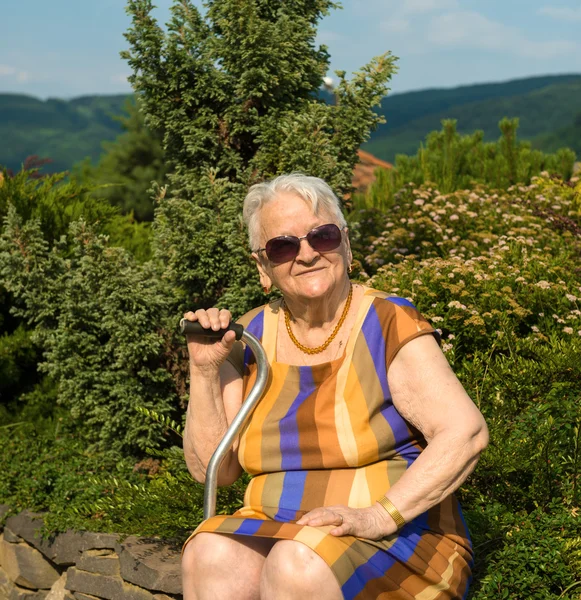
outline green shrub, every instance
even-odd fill
[[[377,179],[365,194],[355,194],[354,207],[388,209],[394,204],[394,197],[401,188],[411,183],[418,185],[427,184],[435,185],[443,194],[484,184],[490,188],[501,190],[517,184],[529,185],[533,177],[545,171],[558,175],[567,180],[572,176],[576,153],[563,147],[551,155],[532,149],[530,143],[517,140],[518,119],[505,119],[498,124],[502,135],[496,143],[484,142],[482,130],[466,136],[458,134],[455,120],[442,120],[442,131],[432,131],[426,138],[426,144],[420,148],[415,156],[397,155],[395,167],[389,170],[378,170]]]
[[[124,249],[107,247],[106,237],[95,235],[84,222],[73,223],[69,235],[50,248],[42,235],[38,221],[23,222],[11,208],[0,241],[0,281],[20,302],[12,311],[34,327],[33,340],[44,352],[40,367],[58,385],[58,402],[67,408],[87,441],[112,450],[131,451],[158,446],[160,427],[143,422],[139,407],[153,408],[163,415],[179,408],[179,399],[167,364],[175,328],[172,314],[169,329],[164,329],[169,301],[159,276],[150,263],[139,265]]]
[[[366,283],[411,300],[442,334],[442,349],[464,386],[486,418],[490,431],[490,444],[468,481],[461,488],[460,495],[476,548],[476,572],[471,594],[472,599],[578,597],[581,549],[579,509],[581,465],[581,242],[580,221],[581,185],[539,177],[531,185],[493,193],[485,187],[445,194],[426,186],[408,186],[398,194],[392,210],[383,216],[371,210],[352,213],[353,249],[362,267],[374,275]]]

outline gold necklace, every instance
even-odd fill
[[[296,347],[306,354],[312,355],[320,353],[327,348],[336,336],[345,320],[349,310],[352,298],[353,288],[352,284],[350,283],[349,293],[341,316],[335,328],[327,340],[320,346],[313,348],[307,347],[300,343],[292,332],[290,320],[291,320],[291,315],[285,302],[283,306],[285,317],[285,325],[290,338]]]

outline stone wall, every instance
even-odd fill
[[[68,531],[45,541],[38,534],[43,521],[41,515],[25,511],[7,519],[4,529],[0,531],[0,600],[181,600],[180,548],[172,547],[157,539],[130,536],[124,538],[111,534]],[[8,512],[8,507],[0,505],[0,518]]]

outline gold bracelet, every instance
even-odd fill
[[[398,530],[406,524],[405,520],[401,514],[391,501],[385,496],[384,496],[377,500],[389,514],[395,522],[397,526]]]

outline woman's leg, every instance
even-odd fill
[[[311,598],[319,600],[343,600],[343,596],[339,585],[333,573],[325,561],[306,545],[292,540],[280,540],[274,546],[265,560],[260,581],[260,599],[265,600],[293,600]]]
[[[239,536],[230,536],[221,534],[204,532],[198,534],[187,544],[182,557],[183,600],[227,600],[231,599],[242,600],[259,600],[260,577],[265,558],[277,540]]]

